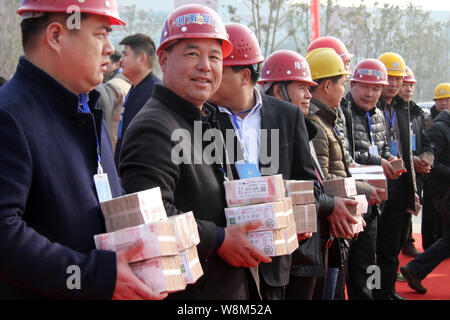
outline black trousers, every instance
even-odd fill
[[[260,290],[262,298],[262,300],[285,300],[285,286],[275,287],[268,285],[261,277],[260,286]]]
[[[402,250],[406,248],[411,245],[414,245],[415,240],[414,239],[412,235],[412,216],[407,227],[406,238],[405,238],[402,246]]]
[[[403,192],[407,189],[407,178],[402,176],[396,180],[389,180],[389,190],[388,199],[384,207],[381,215],[378,219],[377,242],[377,263],[380,268],[381,276],[380,282],[381,284],[381,289],[374,289],[372,293],[375,299],[384,299],[395,292],[395,285],[399,262],[398,256],[402,248],[408,229],[408,224],[411,219],[411,214],[406,211],[406,204],[408,195]]]
[[[289,284],[286,286],[286,290],[285,294],[286,296],[286,300],[312,300],[317,281],[317,277],[309,276],[290,276]]]
[[[422,246],[424,250],[429,247],[442,236],[444,232],[443,223],[441,216],[438,211],[436,211],[433,204],[431,186],[429,180],[425,180],[424,184],[423,197],[422,219],[421,224],[422,242]]]
[[[369,266],[376,265],[376,251],[377,231],[378,211],[374,208],[370,207],[369,211],[363,217],[366,223],[366,225],[363,232],[359,233],[358,237],[351,242],[347,266],[347,276],[346,278],[347,292],[349,300],[373,300],[372,291],[368,288],[367,283],[369,276],[371,276],[370,272],[368,273]]]

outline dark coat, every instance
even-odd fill
[[[194,140],[199,133],[201,139],[206,130],[218,128],[214,108],[205,104],[203,109],[210,113],[208,121],[202,121],[200,109],[158,83],[151,98],[134,119],[125,133],[120,159],[119,169],[123,186],[127,193],[131,193],[160,186],[166,211],[169,216],[192,211],[197,221],[200,238],[200,242],[197,248],[204,274],[194,285],[190,285],[182,292],[171,294],[168,298],[183,299],[249,299],[249,269],[240,267],[233,267],[219,257],[216,251],[217,226],[227,226],[224,211],[226,204],[224,193],[224,176],[220,164],[207,164],[201,156],[209,143]],[[181,151],[186,158],[178,163],[172,159],[173,153],[181,144],[177,135],[184,135],[187,148]]]
[[[430,109],[430,114],[425,117],[424,121],[425,131],[428,131],[431,127],[434,121],[434,120],[440,112],[437,110],[435,105],[433,105]]]
[[[127,96],[126,100],[124,104],[124,108],[122,118],[122,122],[121,137],[117,140],[114,158],[116,164],[118,167],[119,161],[120,151],[124,135],[131,121],[152,96],[153,89],[155,84],[162,82],[159,78],[155,76],[153,72],[151,72],[135,87],[133,84]]]
[[[431,193],[442,196],[447,192],[450,185],[450,111],[442,111],[435,119],[433,125],[428,132],[429,137],[432,142],[435,159],[433,167],[430,175]]]
[[[419,156],[426,152],[433,154],[433,150],[431,141],[425,131],[424,121],[425,115],[424,111],[415,103],[412,101],[410,101],[409,106],[410,116],[410,120],[412,123],[412,129],[415,137],[416,150],[412,152],[414,156]],[[416,173],[416,183],[419,195],[421,195],[423,187],[424,174],[420,173]]]
[[[261,95],[262,99],[261,116],[261,129],[268,129],[268,148],[269,152],[272,150],[271,139],[273,128],[279,131],[279,161],[278,170],[272,174],[282,174],[285,180],[293,179],[296,180],[312,180],[316,181],[316,196],[317,196],[319,188],[309,148],[308,136],[303,115],[300,109],[291,103],[266,95]],[[260,264],[259,267],[266,283],[275,287],[288,285],[291,262],[291,255],[272,258],[273,263],[267,264]],[[226,129],[235,131],[227,113],[218,112],[217,116],[223,135],[227,140]],[[242,153],[239,153],[239,143],[235,134],[233,135],[236,157],[230,162],[233,164],[238,160],[243,160]],[[264,164],[260,163],[260,168],[265,167],[270,167],[271,164]],[[234,168],[234,172],[233,176],[238,177]],[[260,155],[265,151],[260,149]],[[261,142],[260,146],[265,145]]]
[[[401,184],[401,187],[392,188],[392,193],[390,186],[388,186],[389,192],[388,201],[397,201],[397,199],[405,199],[405,207],[415,211],[415,194],[417,190],[411,145],[411,136],[409,107],[408,103],[398,96],[396,96],[392,101],[393,108],[395,109],[397,114],[396,118],[398,123],[400,140],[399,143],[403,152],[402,158],[407,172],[402,174],[395,183],[396,186]],[[377,107],[384,112],[386,105],[381,97],[377,103]],[[385,125],[387,132],[388,142],[390,142],[389,125],[388,121],[385,117]]]
[[[378,156],[369,153],[369,148],[371,144],[369,125],[366,112],[355,103],[350,93],[348,93],[346,97],[351,103],[351,110],[353,122],[353,139],[348,141],[354,144],[349,147],[350,150],[354,150],[354,159],[356,163],[367,165],[381,165],[381,158],[387,159],[392,156],[389,151],[389,146],[387,138],[387,133],[383,115],[381,111],[375,107],[369,111],[374,138],[374,142],[377,146],[379,154]]]
[[[344,153],[346,161],[350,164],[355,162],[353,156],[354,158],[354,152],[353,121],[350,108],[351,108],[351,103],[344,96],[341,100],[340,105],[337,109],[336,133],[337,133],[342,143],[344,149]]]
[[[105,224],[95,189],[93,177],[97,172],[96,134],[99,139],[103,169],[108,175],[113,197],[121,196],[122,192],[113,159],[110,141],[101,110],[94,110],[92,114],[78,112],[79,98],[47,74],[21,57],[15,76],[0,91],[0,172],[0,280],[0,299],[49,297],[58,299],[81,298],[111,299],[115,287],[116,275],[116,256],[114,252],[95,250],[94,235],[105,232]],[[70,274],[66,273],[71,264],[81,267],[81,290],[68,290],[66,283]],[[97,93],[92,93],[90,97],[90,109],[94,109]]]

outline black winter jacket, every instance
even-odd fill
[[[415,194],[417,190],[411,147],[411,129],[409,109],[409,103],[405,101],[397,95],[392,101],[392,105],[395,111],[396,110],[400,141],[399,142],[399,150],[401,147],[402,153],[402,158],[407,172],[402,174],[398,181],[405,181],[401,188],[392,192],[389,191],[389,201],[396,201],[399,194],[401,199],[403,195],[407,195],[405,199],[405,205],[407,209],[415,210]],[[382,98],[380,98],[377,104],[377,108],[381,110],[385,110],[386,104]],[[390,141],[389,127],[388,120],[383,116],[385,120],[385,125],[388,138],[388,141]]]
[[[434,123],[428,133],[433,144],[433,148],[435,157],[434,165],[431,171],[431,177],[432,193],[442,195],[447,191],[450,185],[450,111],[442,111],[435,119]]]
[[[351,102],[351,115],[353,122],[353,140],[348,140],[350,143],[349,149],[354,151],[354,158],[357,163],[367,165],[381,165],[381,158],[387,159],[392,156],[389,150],[388,140],[387,140],[385,123],[383,113],[375,107],[371,110],[369,112],[371,119],[371,125],[373,132],[374,142],[377,146],[379,155],[374,155],[369,153],[369,147],[371,146],[371,142],[369,126],[367,115],[367,113],[356,105],[350,92],[346,97]]]
[[[417,104],[412,101],[410,101],[409,109],[410,113],[410,119],[412,123],[412,128],[415,138],[416,150],[412,152],[414,156],[418,156],[426,152],[433,154],[433,151],[431,141],[425,131],[424,123],[425,113]],[[416,182],[419,194],[420,195],[423,188],[423,184],[424,174],[418,173],[416,171]]]
[[[342,97],[340,105],[337,109],[337,119],[335,128],[344,149],[345,160],[350,164],[355,163],[354,158],[354,152],[353,145],[354,147],[353,126],[353,121],[351,113],[351,105],[350,101]]]

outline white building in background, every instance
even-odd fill
[[[200,4],[205,5],[211,8],[217,12],[218,10],[218,0],[174,0],[174,9],[179,7],[183,5],[190,4]]]

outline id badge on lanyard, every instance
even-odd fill
[[[371,144],[369,147],[369,153],[373,155],[378,156],[379,154],[378,149],[376,144],[375,144],[373,131],[371,123],[370,111],[366,112],[366,113],[368,121],[369,129],[370,141],[371,139]]]
[[[369,151],[370,154],[378,156],[379,154],[378,149],[376,145],[372,144],[371,146],[370,144]]]
[[[390,153],[394,156],[397,156],[398,154],[398,147],[399,143],[398,140],[395,140],[394,129],[395,119],[396,115],[396,111],[394,108],[393,114],[391,119],[385,109],[384,111],[385,115],[389,122],[389,126],[390,132],[391,141],[389,143],[389,149]]]
[[[412,121],[411,122],[411,143],[412,151],[416,151],[416,136],[413,130]]]
[[[103,167],[102,169],[101,163],[100,148],[98,138],[96,133],[96,138],[98,163],[97,174],[93,176],[94,181],[94,185],[95,185],[99,202],[107,201],[112,199],[112,195],[108,178],[107,174],[103,172]],[[86,95],[82,94],[80,96],[81,107],[80,105],[80,111],[86,113],[90,113],[90,109],[87,103]]]
[[[237,117],[233,112],[232,114],[233,120],[237,131],[236,135],[241,148],[242,152],[244,156],[244,160],[240,160],[235,162],[235,166],[238,173],[240,179],[252,178],[261,176],[259,169],[258,164],[254,163],[250,163],[248,160],[248,155],[246,154],[246,150],[245,145],[243,141],[243,132],[238,122]],[[251,110],[240,112],[241,113],[246,113]]]
[[[397,156],[398,152],[398,141],[396,140],[391,140],[389,143],[389,148],[390,152],[393,156]]]
[[[96,175],[94,175],[94,182],[96,189],[99,202],[104,202],[112,199],[112,195],[108,178],[107,173],[104,173],[101,165],[99,162],[98,167],[98,171]]]
[[[239,175],[239,178],[242,179],[258,177],[262,176],[261,175],[257,164],[251,163],[249,163],[245,160],[241,160],[236,162],[235,161],[235,165]]]

